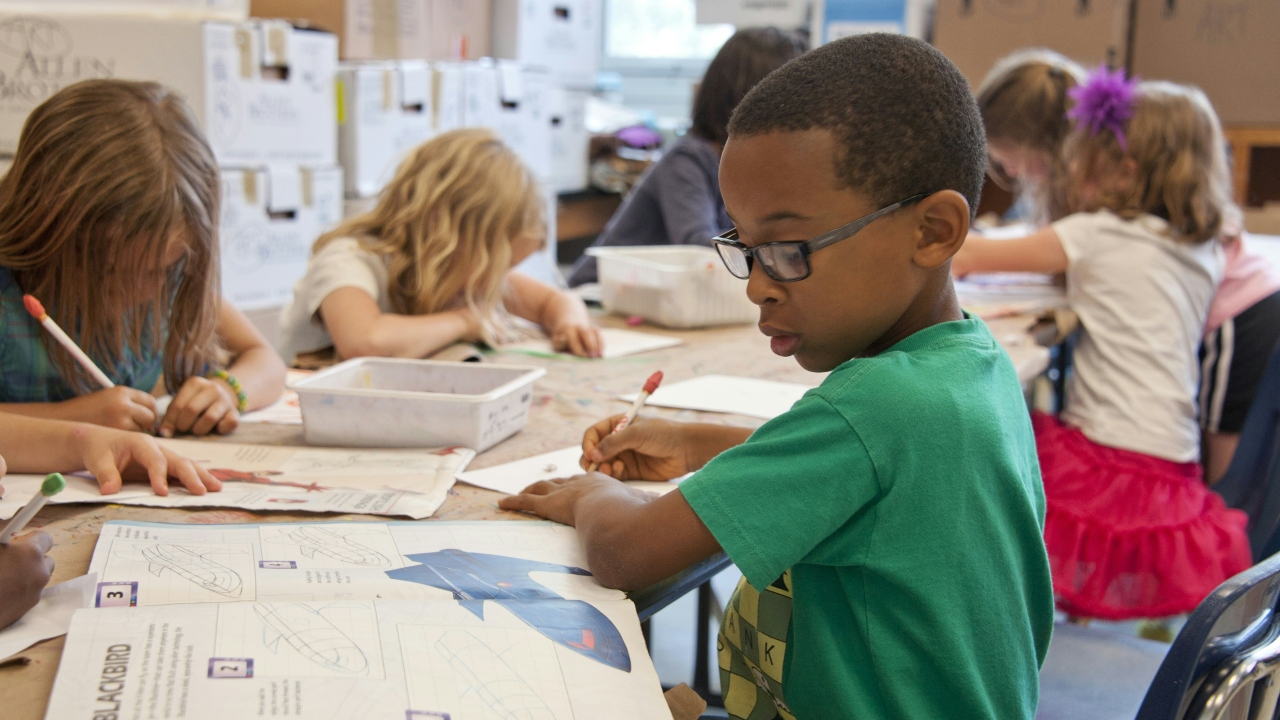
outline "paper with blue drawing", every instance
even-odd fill
[[[543,522],[277,523],[235,525],[174,525],[112,521],[104,524],[89,570],[98,574],[94,608],[76,612],[49,708],[49,717],[91,717],[102,712],[214,719],[270,715],[300,718],[427,720],[475,718],[661,718],[670,717],[632,605],[621,592],[602,587],[591,576],[573,528]],[[106,666],[120,676],[118,691],[99,693]]]

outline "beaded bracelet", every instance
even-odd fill
[[[248,408],[248,399],[247,394],[237,379],[225,370],[221,369],[216,369],[208,373],[207,377],[222,380],[235,392],[237,404],[237,411],[242,414],[246,412]]]

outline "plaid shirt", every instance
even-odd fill
[[[0,267],[0,402],[10,403],[33,402],[56,402],[75,398],[79,393],[61,375],[51,360],[43,336],[46,332],[38,322],[27,313],[22,300],[23,293],[10,269]],[[148,349],[138,358],[126,346],[122,361],[113,367],[98,356],[92,358],[113,382],[149,392],[154,388],[162,373],[162,349],[157,345]]]

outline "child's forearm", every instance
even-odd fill
[[[81,436],[86,432],[86,427],[77,423],[28,417],[22,418],[0,413],[0,454],[6,462],[9,472],[20,473],[70,472],[84,469],[81,454],[79,450]]]
[[[238,355],[228,369],[228,373],[234,376],[247,396],[247,406],[250,411],[273,404],[282,394],[285,386],[286,368],[283,361],[274,350],[266,346],[255,346]]]
[[[356,338],[341,338],[335,335],[335,346],[340,356],[346,358],[370,356],[380,357],[423,358],[460,340],[469,339],[470,326],[460,311],[447,311],[428,315],[414,316],[383,314]]]
[[[746,428],[699,423],[689,423],[681,428],[688,440],[689,455],[688,459],[689,467],[699,469],[706,465],[710,460],[727,450],[742,444],[749,438],[753,431]]]

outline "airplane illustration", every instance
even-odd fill
[[[385,556],[376,550],[329,529],[315,526],[300,526],[290,530],[287,534],[288,538],[299,545],[301,554],[305,557],[313,559],[317,553],[339,561],[362,566],[386,566],[391,563]]]
[[[264,643],[272,652],[276,652],[282,640],[310,661],[331,670],[350,673],[363,673],[368,667],[368,661],[362,650],[344,633],[316,610],[299,603],[254,604],[253,609],[265,625],[264,632]]]
[[[629,653],[618,629],[599,609],[584,601],[566,599],[530,578],[529,572],[553,572],[589,576],[589,571],[580,568],[505,556],[468,552],[457,549],[445,549],[437,552],[407,555],[409,559],[420,564],[385,572],[389,577],[450,591],[462,607],[483,620],[483,602],[488,600],[498,603],[541,634],[560,645],[598,662],[628,672],[632,669]]]
[[[240,597],[243,588],[241,577],[232,569],[215,561],[208,559],[185,546],[173,544],[158,544],[141,549],[141,554],[149,563],[148,570],[158,577],[167,569],[197,586],[221,595],[234,598]]]

